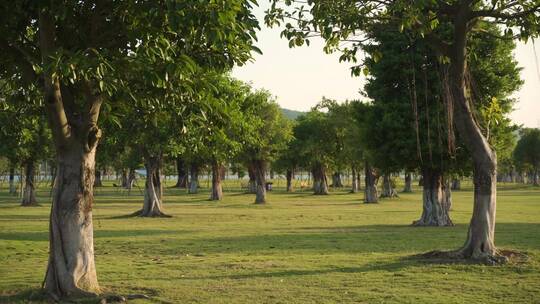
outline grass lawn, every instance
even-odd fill
[[[417,187],[413,194],[401,194],[399,199],[382,200],[379,204],[361,204],[362,194],[350,194],[345,191],[335,191],[327,196],[314,196],[307,192],[287,194],[280,189],[269,193],[269,204],[265,206],[252,205],[255,196],[235,191],[226,191],[224,202],[207,202],[208,191],[203,189],[201,194],[191,196],[177,189],[166,189],[165,210],[172,218],[123,218],[142,206],[142,197],[137,189],[129,196],[112,187],[98,188],[94,210],[95,250],[98,278],[104,291],[122,294],[142,293],[150,296],[152,300],[134,300],[129,303],[540,303],[540,188],[512,185],[500,185],[498,197],[496,243],[501,248],[510,248],[527,252],[530,258],[526,263],[494,266],[431,263],[410,257],[415,254],[437,249],[455,249],[465,241],[467,225],[472,211],[472,193],[470,186],[453,193],[453,209],[451,215],[456,227],[434,228],[410,227],[411,222],[419,217],[421,212],[421,192]],[[40,207],[20,208],[18,199],[7,195],[5,184],[0,193],[0,302],[23,302],[38,290],[43,279],[47,262],[49,202],[48,190],[44,188],[39,192]]]

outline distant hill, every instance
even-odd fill
[[[292,120],[294,120],[299,116],[303,114],[305,114],[305,112],[298,111],[282,108],[281,109],[284,115],[288,118]]]

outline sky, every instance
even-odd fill
[[[339,63],[338,54],[325,54],[322,50],[324,44],[321,39],[310,39],[310,46],[289,49],[286,39],[280,39],[280,29],[265,27],[262,21],[264,8],[258,8],[255,13],[260,20],[262,29],[258,34],[258,41],[257,46],[262,50],[263,55],[255,54],[254,61],[233,69],[233,76],[241,80],[252,83],[253,87],[266,89],[276,96],[277,100],[281,107],[294,110],[307,111],[321,100],[323,96],[332,99],[341,100],[362,99],[360,91],[364,83],[363,77],[351,77],[350,72],[351,63]],[[535,127],[540,128],[540,78],[533,48],[533,43],[528,44],[518,43],[515,53],[519,66],[523,68],[521,75],[525,82],[520,91],[515,94],[518,101],[510,117],[517,124],[522,124],[527,127]],[[540,53],[540,42],[536,42],[537,55]]]

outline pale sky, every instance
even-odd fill
[[[337,54],[326,54],[322,51],[323,43],[321,39],[311,39],[309,47],[300,47],[289,49],[287,39],[281,39],[279,35],[280,29],[275,28],[271,29],[265,27],[262,21],[264,16],[263,8],[259,8],[256,13],[260,20],[262,29],[258,34],[258,41],[257,46],[263,51],[263,55],[255,54],[255,61],[234,69],[233,76],[244,81],[249,82],[256,88],[265,88],[277,97],[277,101],[282,107],[295,110],[306,111],[318,103],[323,96],[337,100],[354,99],[361,99],[360,90],[363,86],[363,78],[350,76],[350,69],[351,63],[339,63]],[[521,75],[526,82],[516,95],[518,102],[511,117],[514,122],[529,127],[540,127],[540,77],[535,59],[532,43],[525,44],[519,43],[514,54],[523,68]],[[536,42],[537,53],[540,53],[540,42]]]

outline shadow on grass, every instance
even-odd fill
[[[4,294],[0,295],[0,303],[47,303],[50,301],[46,293],[40,288],[34,288],[32,289],[25,289],[21,291],[11,293],[9,291]]]
[[[184,234],[193,232],[194,231],[186,230],[98,230],[94,229],[94,239],[105,238],[128,238],[152,236],[163,235],[186,235]],[[49,235],[48,231],[41,231],[37,232],[0,232],[0,240],[13,241],[46,241],[49,239]]]

